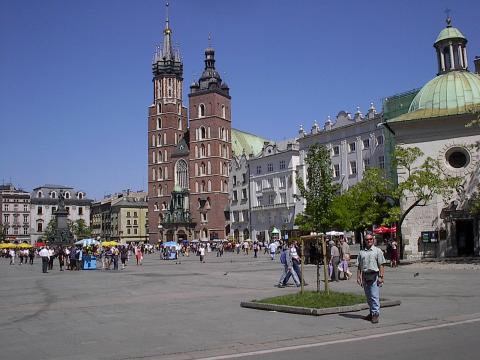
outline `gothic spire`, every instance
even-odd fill
[[[173,61],[173,53],[174,55],[173,48],[171,38],[172,30],[170,29],[169,22],[169,15],[168,11],[169,7],[169,3],[167,1],[166,3],[166,19],[164,32],[163,51],[163,57],[170,60],[171,58]]]

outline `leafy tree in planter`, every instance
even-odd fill
[[[75,238],[75,239],[79,239],[90,238],[92,234],[91,228],[87,226],[85,220],[81,219],[79,219],[74,222],[69,223],[70,227],[70,231],[74,234]]]

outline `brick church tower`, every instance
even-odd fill
[[[190,86],[189,101],[190,136],[190,200],[192,217],[196,223],[195,230],[195,238],[206,239],[225,238],[228,234],[225,228],[227,218],[226,214],[229,194],[228,190],[229,168],[231,157],[231,99],[228,85],[224,83],[215,68],[215,51],[210,47],[205,50],[205,68],[199,80]]]
[[[167,17],[164,31],[163,46],[157,49],[152,63],[153,81],[153,104],[149,107],[148,128],[148,193],[149,197],[148,210],[149,241],[154,244],[159,240],[167,240],[162,237],[164,231],[162,223],[164,221],[172,201],[172,190],[188,190],[188,149],[187,144],[188,140],[187,123],[187,111],[182,102],[183,72],[183,64],[178,49],[174,49],[172,43],[172,35],[167,12]],[[184,209],[188,210],[188,197],[186,201],[180,199]],[[179,147],[182,151],[178,151]]]
[[[187,109],[182,105],[183,64],[178,51],[172,46],[172,35],[167,14],[167,18],[164,31],[163,46],[156,51],[152,64],[153,78],[153,104],[149,107],[148,128],[148,218],[149,242],[225,238],[228,234],[226,227],[227,221],[229,164],[231,157],[231,115],[229,89],[215,69],[214,49],[208,47],[205,52],[205,68],[199,80],[191,85],[189,96],[189,129],[187,119]]]

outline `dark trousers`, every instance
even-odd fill
[[[42,271],[43,273],[47,273],[47,271],[49,263],[49,258],[47,257],[42,257]]]
[[[296,273],[300,282],[304,281],[303,280],[301,270],[300,262],[296,261],[297,260],[292,260],[293,265],[293,269]]]

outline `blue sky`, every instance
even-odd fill
[[[87,192],[90,198],[100,198],[107,194],[129,188],[133,190],[146,189],[147,173],[147,107],[151,102],[151,61],[155,45],[161,43],[165,17],[165,2],[158,0],[0,0],[0,181],[13,183],[28,190],[46,183],[68,185]],[[451,8],[453,24],[467,36],[470,70],[475,55],[480,55],[480,2],[475,0],[335,1],[301,0],[171,0],[170,17],[174,41],[180,48],[184,63],[185,89],[201,74],[209,33],[216,51],[217,69],[231,88],[233,127],[274,140],[280,140],[296,136],[300,123],[308,130],[315,119],[322,124],[329,114],[333,119],[340,110],[355,112],[357,105],[365,113],[371,101],[381,110],[381,99],[390,95],[420,87],[436,75],[436,59],[432,43],[445,24],[445,8]],[[188,105],[187,93],[183,104]]]

